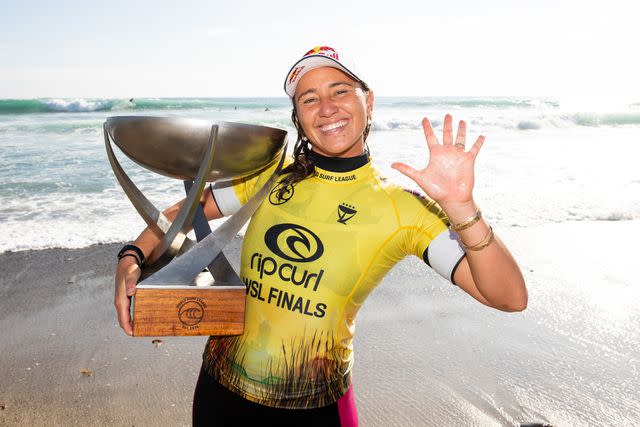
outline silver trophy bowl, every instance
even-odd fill
[[[256,210],[276,180],[285,157],[287,132],[281,129],[238,123],[214,123],[204,120],[162,117],[122,116],[108,118],[103,127],[107,155],[118,182],[142,218],[161,240],[147,260],[139,286],[179,286],[192,284],[195,277],[207,269],[217,284],[245,287],[221,251]],[[229,186],[229,179],[247,177],[274,165],[280,160],[272,176],[250,200],[212,233],[199,203],[207,181]],[[184,180],[187,195],[176,217],[171,221],[149,201],[124,171],[113,150],[112,141],[125,155],[143,167],[168,177]],[[198,242],[191,241],[186,235],[193,226]]]
[[[213,123],[205,120],[182,118],[127,116],[109,117],[105,124],[105,130],[116,145],[131,159],[140,165],[157,173],[173,178],[184,180],[195,180],[202,164],[211,135]],[[217,124],[217,139],[214,148],[212,168],[205,180],[210,181],[227,180],[233,178],[240,178],[257,172],[276,161],[283,147],[287,132],[276,128],[238,123],[221,122]]]

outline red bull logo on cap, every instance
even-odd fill
[[[352,76],[354,79],[359,80],[356,76],[343,65],[340,61],[338,53],[332,48],[328,46],[317,46],[304,54],[302,58],[295,63],[285,80],[285,91],[289,96],[293,98],[297,82],[305,73],[316,68],[326,66],[337,68]],[[328,58],[329,60],[322,58]]]
[[[326,56],[332,58],[336,60],[339,60],[339,56],[337,52],[332,48],[327,46],[317,46],[310,50],[302,56],[305,57],[311,55],[319,55]]]
[[[304,66],[300,66],[300,67],[295,68],[291,73],[288,83],[288,84],[292,84],[292,83],[298,76],[301,71],[305,68]]]

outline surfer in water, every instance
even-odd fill
[[[193,426],[269,424],[288,426],[356,426],[358,422],[351,378],[353,339],[357,311],[393,265],[409,254],[420,257],[425,264],[483,304],[504,311],[521,311],[527,307],[527,291],[518,264],[483,216],[473,196],[475,160],[484,142],[483,135],[467,147],[466,122],[459,121],[455,135],[452,117],[445,115],[442,137],[438,139],[427,117],[422,121],[429,157],[427,165],[413,166],[396,162],[392,166],[415,181],[422,193],[406,190],[383,179],[373,166],[367,144],[374,107],[374,94],[362,77],[333,49],[324,45],[310,50],[289,69],[283,86],[293,105],[291,118],[298,134],[292,157],[268,198],[254,215],[243,239],[240,274],[247,285],[245,332],[240,336],[208,338],[193,403]],[[160,239],[146,228],[128,251],[123,251],[117,267],[115,301],[120,325],[128,334],[132,334],[129,297],[134,294],[142,256],[148,256]],[[273,173],[273,167],[256,176],[233,181],[232,186],[207,190],[201,201],[208,219],[234,214]],[[180,206],[180,202],[164,212],[172,220]]]

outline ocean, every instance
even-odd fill
[[[356,396],[374,409],[361,415],[366,425],[513,425],[527,421],[545,421],[557,426],[595,426],[632,425],[640,422],[640,331],[640,289],[635,268],[640,212],[640,101],[589,108],[560,99],[525,97],[378,97],[375,102],[373,128],[368,142],[375,166],[391,179],[415,190],[415,184],[389,167],[397,160],[417,166],[427,164],[428,150],[419,121],[427,115],[439,134],[445,112],[467,121],[469,141],[483,133],[487,139],[477,160],[475,198],[485,216],[519,261],[529,292],[529,307],[522,313],[508,314],[488,309],[433,274],[416,259],[406,260],[388,274],[387,286],[380,286],[359,314],[356,341]],[[58,247],[81,248],[92,244],[133,240],[144,225],[115,180],[105,153],[102,125],[107,117],[122,115],[167,116],[250,123],[287,129],[294,142],[289,100],[280,98],[144,99],[60,99],[0,100],[0,252]],[[185,196],[181,182],[145,170],[118,153],[125,171],[158,208],[166,207]]]
[[[382,97],[376,99],[373,126],[369,144],[375,164],[384,174],[412,188],[416,185],[389,167],[393,161],[405,161],[415,165],[425,164],[428,154],[420,123],[425,114],[431,119],[438,133],[445,113],[467,121],[470,139],[483,134],[488,138],[477,163],[476,198],[489,218],[505,227],[519,227],[549,222],[596,220],[601,221],[631,220],[640,217],[640,169],[634,166],[640,152],[640,103],[630,103],[610,111],[593,112],[567,108],[559,100],[521,97],[456,97]],[[142,98],[138,99],[56,99],[0,100],[0,252],[55,247],[83,247],[88,245],[133,239],[144,225],[116,182],[106,158],[101,125],[107,117],[122,115],[174,116],[220,121],[242,122],[282,128],[289,131],[291,141],[295,141],[295,132],[290,121],[290,102],[285,98]],[[121,155],[125,169],[148,197],[159,207],[166,207],[184,196],[181,183],[141,169]]]

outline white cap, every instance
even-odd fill
[[[364,82],[352,70],[352,66],[347,67],[344,60],[341,60],[337,51],[330,47],[326,46],[318,46],[305,53],[301,59],[295,63],[288,73],[284,83],[284,90],[290,98],[294,97],[297,85],[303,75],[314,69],[322,67],[332,67],[340,70],[359,82]]]

